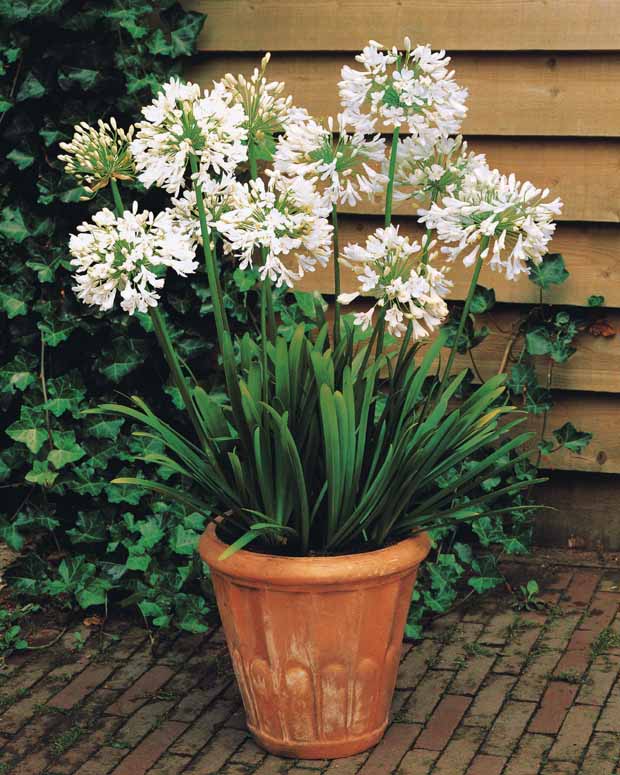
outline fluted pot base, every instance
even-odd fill
[[[281,757],[305,759],[332,759],[352,756],[367,750],[377,744],[383,736],[388,723],[388,719],[377,729],[357,737],[346,737],[341,740],[308,742],[288,742],[281,739],[271,737],[254,728],[248,722],[248,728],[258,744],[270,753]]]
[[[227,546],[217,538],[214,524],[209,526],[201,538],[199,552],[209,566],[225,635],[246,713],[248,726],[258,743],[273,754],[294,758],[319,759],[345,757],[364,751],[379,742],[386,728],[399,663],[404,626],[418,569],[431,545],[425,533],[377,551],[353,555],[296,558],[275,556],[241,550],[225,560],[218,559]]]

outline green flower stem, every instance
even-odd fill
[[[340,322],[341,318],[340,305],[338,298],[341,292],[340,264],[339,263],[339,242],[338,219],[337,207],[335,203],[332,208],[333,242],[334,285],[334,296],[335,294],[334,309],[333,341],[335,349],[340,341]]]
[[[208,440],[196,411],[191,392],[182,370],[180,363],[163,317],[158,307],[150,307],[149,314],[159,343],[162,350],[176,386],[179,390],[190,419],[204,449],[208,448]]]
[[[268,277],[262,282],[261,289],[261,336],[264,342],[268,340],[273,343],[275,340],[276,329],[271,282]],[[248,159],[251,179],[254,180],[258,178],[258,171],[256,155],[256,146],[251,136],[248,145]],[[264,264],[267,252],[262,247],[261,253]]]
[[[214,314],[219,343],[224,358],[224,332],[229,332],[229,326],[223,303],[223,297],[211,242],[211,236],[208,227],[201,186],[199,182],[195,180],[194,187],[201,231],[206,267],[214,309]],[[198,164],[195,156],[190,154],[190,166],[193,174],[198,173]]]
[[[163,317],[158,307],[149,307],[149,313],[158,342],[161,348],[171,373],[174,382],[181,395],[193,426],[201,442],[202,446],[206,448],[207,442],[201,423],[197,415],[193,401],[190,388],[187,382]],[[118,216],[122,215],[125,210],[116,180],[111,179],[110,184]]]
[[[385,217],[385,226],[391,225],[392,215],[393,191],[398,146],[398,142],[400,127],[396,126],[394,129],[390,157],[389,165],[388,182],[386,190]]]
[[[223,303],[223,298],[214,253],[211,246],[211,237],[208,226],[201,185],[195,179],[194,188],[201,231],[208,281],[214,308],[214,315],[219,348],[222,360],[227,388],[231,403],[233,414],[238,417],[243,417],[243,412],[236,361],[228,322]],[[243,422],[241,426],[243,434],[241,440],[247,450],[252,441],[246,432],[247,426]],[[199,170],[195,155],[190,155],[190,167],[193,175]]]
[[[118,215],[122,216],[125,210],[120,193],[116,180],[113,177],[110,181],[110,184],[115,205]]]
[[[484,261],[482,255],[488,246],[489,238],[485,236],[481,242],[466,300],[462,311],[456,336],[453,344],[450,353],[441,382],[442,388],[446,385],[457,351],[460,340],[464,330],[479,277]]]

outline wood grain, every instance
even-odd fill
[[[616,517],[620,500],[620,477],[591,473],[556,471],[548,473],[550,480],[534,489],[534,497],[540,503],[550,507],[554,510],[543,509],[537,514],[535,522],[535,544],[568,548],[572,546],[585,549],[615,551],[620,550],[620,521]]]
[[[618,434],[619,400],[617,396],[601,394],[577,393],[563,393],[555,394],[556,405],[549,414],[547,422],[548,434],[570,420],[579,430],[593,433],[593,440],[584,451],[577,455],[563,450],[541,460],[542,467],[559,470],[573,470],[615,474],[620,473],[620,434]],[[541,432],[543,417],[534,417],[530,415],[527,425],[533,430]]]
[[[577,352],[564,363],[556,363],[546,356],[536,356],[534,363],[541,385],[563,390],[620,393],[620,371],[617,366],[620,361],[620,312],[591,310],[583,315],[584,323],[574,342]],[[511,305],[498,305],[488,314],[477,316],[477,329],[486,326],[490,334],[473,350],[472,355],[456,355],[454,371],[472,367],[472,361],[481,377],[485,380],[498,373],[501,364],[505,362],[504,371],[509,372],[512,365],[518,361],[524,348],[522,325],[528,308]],[[370,301],[363,299],[341,308],[344,315],[369,309]],[[596,323],[602,319],[617,334],[612,336],[597,335]],[[333,309],[331,303],[326,312],[329,323],[333,320]],[[428,341],[433,341],[435,337],[431,335]]]
[[[461,53],[453,60],[457,82],[469,89],[468,114],[463,127],[464,133],[474,135],[501,135],[617,137],[620,133],[620,55],[614,53],[598,54],[545,54]],[[270,79],[284,81],[296,104],[302,105],[318,118],[334,115],[340,111],[337,86],[342,65],[355,65],[350,54],[326,54],[317,52],[307,55],[279,52],[273,55],[268,71]],[[187,72],[187,78],[207,87],[228,72],[249,75],[260,60],[260,54],[245,54],[218,53],[205,55],[194,62]]]
[[[531,180],[537,187],[550,187],[553,197],[559,196],[565,202],[559,221],[620,222],[620,140],[598,139],[536,138],[503,138],[477,137],[470,142],[471,148],[477,152],[486,154],[489,164],[507,174],[514,172],[520,181]],[[378,200],[374,203],[362,202],[355,212],[371,214],[383,212],[383,203]],[[406,214],[412,212],[410,202],[397,202],[392,211],[397,214]],[[342,212],[348,212],[353,208],[343,207]]]
[[[560,223],[550,247],[550,251],[562,253],[571,276],[563,283],[542,293],[545,303],[567,304],[580,306],[585,305],[588,297],[592,295],[603,295],[607,307],[620,307],[620,226],[609,224],[592,224]],[[516,303],[537,303],[539,298],[539,288],[525,278],[515,282],[506,280],[505,276],[484,268],[480,280],[481,284],[495,289],[497,301]],[[341,246],[354,242],[363,242],[370,233],[383,225],[381,218],[373,216],[364,217],[345,215],[340,218]],[[332,266],[305,275],[298,285],[299,290],[316,291],[327,294],[333,292]],[[469,285],[471,274],[459,261],[451,267],[450,277],[455,284],[452,295],[453,299],[464,299]],[[423,232],[414,218],[396,218],[395,222],[400,224],[400,229],[415,239],[421,240]],[[343,266],[342,271],[342,288],[349,293],[358,287],[354,272]]]
[[[389,45],[400,42],[406,33],[416,41],[428,42],[435,48],[476,51],[553,50],[620,50],[620,4],[613,0],[469,0],[427,0],[423,3],[412,0],[321,0],[262,0],[183,0],[184,7],[209,14],[198,44],[204,49],[218,51],[358,51],[371,37]]]

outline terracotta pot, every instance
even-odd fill
[[[273,754],[297,758],[334,758],[353,755],[378,743],[386,727],[399,663],[404,627],[418,568],[431,548],[426,533],[377,551],[354,555],[296,558],[275,556],[241,550],[224,561],[217,559],[227,546],[217,538],[214,525],[210,525],[201,538],[199,552],[210,568],[225,635],[244,704],[248,726],[258,743]]]

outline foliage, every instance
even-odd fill
[[[139,108],[193,50],[204,17],[183,11],[177,2],[91,2],[87,10],[76,0],[24,3],[0,3],[3,24],[0,111],[3,183],[0,222],[0,327],[0,404],[4,411],[0,479],[4,495],[0,509],[0,537],[23,555],[9,573],[13,589],[28,600],[48,596],[59,605],[89,607],[116,602],[137,608],[156,627],[176,626],[194,632],[205,629],[207,581],[194,549],[212,504],[172,504],[137,488],[111,484],[112,477],[175,482],[163,439],[132,435],[142,417],[83,415],[84,410],[103,402],[118,403],[118,395],[139,395],[160,418],[189,433],[178,389],[170,382],[164,396],[159,388],[169,371],[156,345],[151,318],[145,315],[100,314],[78,305],[72,292],[65,238],[83,218],[82,191],[63,172],[57,158],[59,142],[69,140],[75,122],[108,118],[111,112],[126,126],[137,117]],[[432,533],[437,549],[415,593],[423,605],[414,606],[408,634],[417,635],[423,616],[450,608],[464,579],[472,593],[482,593],[501,581],[495,554],[526,551],[530,534],[528,486],[537,478],[536,468],[507,449],[492,476],[475,471],[476,499],[501,490],[498,507],[506,514],[489,513],[456,527],[437,527]],[[164,318],[177,352],[203,385],[212,418],[223,401],[224,380],[214,346],[213,303],[207,279],[200,273],[185,281],[167,281]],[[572,342],[581,324],[571,313],[541,306],[523,323],[524,351],[507,369],[507,387],[526,410],[545,413],[553,402],[548,384],[540,384],[534,362],[560,362],[574,353]],[[223,303],[235,333],[258,329],[257,272],[223,268]],[[288,358],[299,340],[308,353],[315,347],[298,330],[311,331],[317,311],[313,298],[298,293],[293,304],[284,304],[282,292],[273,298],[283,338],[269,357],[275,365],[286,348]],[[489,332],[476,326],[475,315],[486,313],[494,306],[494,291],[478,286],[464,331],[451,330],[461,352],[476,346]],[[241,358],[247,357],[245,408],[251,413],[257,405],[255,356],[247,336]],[[567,277],[561,257],[554,256],[532,278],[542,289]],[[344,367],[333,383],[328,373],[321,412],[330,413],[345,382]],[[572,427],[554,431],[555,443],[575,450],[588,436]],[[261,424],[271,444],[281,444],[282,423],[261,408]],[[455,465],[444,472],[441,487],[445,493],[465,474]],[[458,392],[470,401],[475,388],[470,374],[461,379]],[[375,394],[372,418],[379,429],[381,403]],[[347,376],[361,393],[368,378]],[[274,537],[262,514],[258,532]],[[320,346],[308,368],[320,369]],[[155,210],[161,200],[150,192],[146,199]],[[398,379],[416,379],[403,365]],[[130,193],[145,195],[136,183]],[[111,205],[109,191],[98,194]],[[357,396],[353,412],[364,406]]]
[[[204,572],[192,553],[204,519],[144,498],[138,492],[111,486],[108,480],[123,472],[133,454],[156,448],[130,436],[128,423],[108,418],[83,418],[84,408],[137,389],[165,414],[183,422],[173,404],[176,395],[151,394],[147,387],[167,373],[145,317],[131,322],[123,315],[100,316],[78,305],[71,290],[66,236],[84,216],[83,205],[76,205],[82,193],[57,160],[59,142],[69,140],[76,122],[115,115],[120,122],[133,118],[161,81],[181,71],[185,57],[192,53],[205,17],[183,10],[175,0],[120,2],[61,0],[28,3],[3,1],[0,5],[3,31],[1,42],[0,142],[2,146],[2,200],[0,223],[0,402],[2,413],[0,465],[0,538],[24,556],[9,572],[14,590],[38,600],[43,593],[60,604],[87,607],[119,598],[141,606],[148,618],[194,631],[204,628]],[[190,286],[171,290],[167,317],[179,349],[194,368],[201,364],[209,384],[219,386],[210,339],[211,301],[205,283],[198,277]],[[253,314],[250,289],[240,290],[232,275],[226,276],[227,305],[237,323],[245,327]]]

